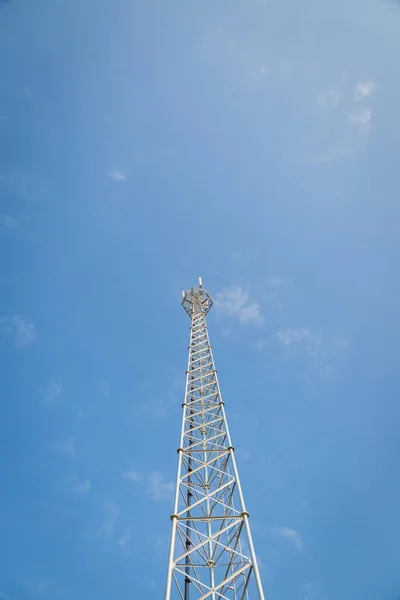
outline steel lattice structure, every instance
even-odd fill
[[[213,303],[211,297],[203,288],[200,277],[198,288],[184,291],[182,304],[191,319],[189,354],[180,444],[178,451],[178,465],[170,544],[165,600],[264,600],[264,596],[249,524],[249,514],[246,509],[240,483],[234,451],[229,432],[206,323],[206,316]]]

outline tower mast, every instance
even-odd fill
[[[231,440],[208,334],[206,316],[213,304],[211,297],[203,288],[201,277],[198,286],[182,292],[182,305],[191,319],[189,352],[180,442],[178,450],[178,464],[169,553],[165,600],[265,600],[249,524],[249,514],[246,509],[240,483],[233,445]]]

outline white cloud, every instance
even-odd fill
[[[281,300],[281,293],[293,283],[291,280],[284,277],[275,275],[276,276],[269,276],[266,281],[268,289],[264,294],[264,299],[268,306],[276,310],[283,311],[283,304]]]
[[[320,110],[316,112],[315,127],[308,136],[308,142],[318,149],[314,151],[307,157],[306,162],[313,163],[330,163],[340,159],[351,158],[364,148],[370,132],[373,115],[373,95],[376,86],[374,80],[350,80],[346,76],[335,85],[327,89],[318,99]]]
[[[349,121],[356,129],[360,133],[365,135],[369,133],[371,128],[372,112],[370,108],[367,108],[356,112],[350,113],[348,117]]]
[[[326,364],[328,365],[325,365],[322,372],[321,377],[323,380],[328,381],[333,379],[336,371],[334,366],[330,364]]]
[[[240,322],[245,324],[249,323],[260,324],[263,322],[263,318],[260,312],[260,308],[258,304],[252,301],[250,304],[244,307],[240,310],[238,314]]]
[[[91,488],[91,484],[90,480],[82,480],[84,481],[78,482],[73,486],[73,491],[77,493],[84,493],[88,492]]]
[[[246,304],[249,300],[249,294],[240,287],[230,287],[217,294],[215,303],[217,311],[223,314],[227,314],[228,316],[232,316],[238,313]]]
[[[39,582],[36,589],[38,594],[41,595],[45,590],[48,586],[48,582],[44,581],[40,582]]]
[[[118,545],[123,547],[127,545],[130,540],[132,539],[133,533],[133,528],[131,527],[125,527],[122,534],[119,538],[118,541]]]
[[[43,402],[45,404],[52,404],[61,398],[61,397],[63,393],[63,387],[61,383],[59,382],[53,382],[53,383],[49,385],[46,391],[45,396]]]
[[[4,215],[0,215],[0,226],[11,229],[18,227],[19,223],[16,219],[8,215],[2,214]]]
[[[22,348],[26,347],[33,343],[36,339],[36,331],[34,323],[28,323],[24,317],[20,315],[13,315],[13,316],[0,319],[0,323],[1,327],[5,333],[10,334],[13,338],[13,343],[15,347]]]
[[[269,70],[265,64],[255,64],[249,68],[249,72],[247,77],[249,86],[255,88],[259,88],[264,86],[269,74]]]
[[[136,482],[140,480],[141,479],[141,475],[138,472],[134,471],[127,471],[129,472],[124,472],[122,475],[123,478],[131,480]]]
[[[18,315],[13,317],[13,321],[15,328],[15,340],[14,344],[19,347],[25,347],[29,345],[34,342],[36,338],[36,334],[35,325],[26,321],[24,317]]]
[[[114,532],[116,524],[118,520],[120,514],[120,510],[117,504],[113,501],[109,501],[105,503],[104,508],[105,515],[103,525],[99,528],[98,532],[102,534],[107,536],[111,536]]]
[[[286,526],[283,526],[274,528],[274,532],[281,537],[286,539],[292,542],[295,547],[299,550],[303,549],[304,545],[302,538],[298,532]]]
[[[255,346],[258,351],[262,351],[265,346],[265,341],[264,339],[260,339],[256,342]]]
[[[136,419],[143,420],[150,420],[155,418],[160,419],[164,419],[172,407],[176,406],[176,403],[181,401],[181,395],[184,388],[184,379],[180,376],[173,376],[168,384],[166,394],[165,392],[161,398],[150,396],[142,402],[135,403],[132,409],[132,413],[137,415]]]
[[[279,276],[270,276],[267,281],[269,286],[274,288],[281,287],[289,283],[288,280],[283,277]]]
[[[145,577],[144,583],[147,590],[155,590],[157,586],[156,587],[156,582],[154,579],[147,576]]]
[[[252,455],[250,451],[248,449],[244,448],[238,448],[237,452],[236,453],[240,460],[246,461],[251,459]]]
[[[355,150],[355,145],[353,140],[347,141],[340,141],[329,146],[325,149],[319,153],[312,155],[307,156],[304,162],[311,164],[326,164],[334,162],[341,159],[348,158],[354,156]]]
[[[167,410],[165,406],[163,406],[163,401],[159,400],[153,404],[152,410],[154,415],[159,418],[164,418],[167,414]]]
[[[308,329],[304,328],[300,328],[298,329],[288,329],[279,331],[276,335],[278,339],[282,344],[286,346],[290,346],[293,344],[306,339],[309,339],[310,335],[311,335]]]
[[[36,595],[41,595],[48,589],[49,585],[49,581],[47,580],[41,580],[43,581],[35,582],[29,582],[27,585],[28,590],[33,594]]]
[[[315,598],[313,591],[314,591],[314,587],[312,583],[313,582],[308,582],[303,586],[303,590],[306,595],[304,599],[305,600],[312,600],[312,598]]]
[[[276,336],[279,342],[286,347],[289,348],[295,345],[299,345],[306,349],[313,357],[317,357],[321,355],[322,338],[320,333],[313,333],[308,328],[303,327],[301,328],[286,329],[277,332]]]
[[[109,171],[109,176],[114,180],[120,182],[126,181],[127,177],[127,172],[123,170],[119,169],[113,169]]]
[[[216,295],[215,305],[218,314],[236,317],[243,324],[248,324],[252,323],[258,325],[263,324],[264,318],[261,313],[259,304],[250,300],[249,293],[239,286],[232,286],[223,290]]]
[[[17,194],[23,198],[29,199],[42,197],[47,190],[41,181],[27,173],[20,171],[0,171],[0,184],[8,190]]]
[[[259,569],[264,570],[268,569],[267,568],[267,565],[263,562],[259,555],[257,553],[256,558]]]
[[[159,472],[154,472],[149,475],[149,485],[148,492],[152,497],[153,499],[158,501],[163,500],[168,500],[172,499],[173,494],[174,490],[174,483],[169,481],[163,481],[163,477]]]
[[[348,339],[343,335],[322,334],[321,332],[313,331],[305,327],[298,328],[286,329],[279,331],[275,334],[278,342],[282,345],[285,350],[284,355],[289,358],[305,356],[312,362],[314,375],[321,381],[329,382],[335,378],[337,372],[337,368],[336,364],[337,360],[342,361],[346,358],[349,344]]]
[[[154,418],[161,419],[165,418],[167,414],[167,408],[165,405],[166,399],[161,400],[153,398],[151,402],[144,402],[135,404],[133,411],[140,414],[142,418],[150,419]],[[168,401],[171,399],[167,399]]]
[[[56,450],[61,453],[63,454],[72,455],[76,455],[75,436],[73,435],[68,435],[64,440],[57,442],[56,446]]]
[[[318,104],[322,107],[336,107],[341,99],[341,95],[335,88],[331,88],[322,94],[321,94],[318,100]]]
[[[162,557],[166,555],[167,547],[165,537],[161,536],[162,535],[151,533],[153,534],[146,534],[142,542],[145,548],[149,550],[155,556]]]
[[[354,101],[361,101],[373,94],[375,90],[375,83],[372,79],[367,81],[360,81],[356,83],[354,90]]]
[[[336,351],[341,354],[345,353],[348,349],[349,345],[349,340],[343,335],[335,335],[333,339],[333,345]]]

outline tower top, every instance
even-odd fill
[[[211,296],[203,288],[202,283],[202,279],[203,278],[199,277],[199,285],[197,289],[193,288],[193,287],[187,290],[182,291],[182,305],[185,310],[192,319],[194,315],[202,313],[206,316],[213,304]]]

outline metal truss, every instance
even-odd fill
[[[241,488],[233,447],[229,432],[206,323],[206,316],[212,305],[212,300],[199,279],[199,287],[184,291],[182,304],[191,319],[189,354],[180,444],[178,451],[178,465],[170,544],[165,600],[264,600],[264,596],[249,525],[249,514],[246,509]]]

